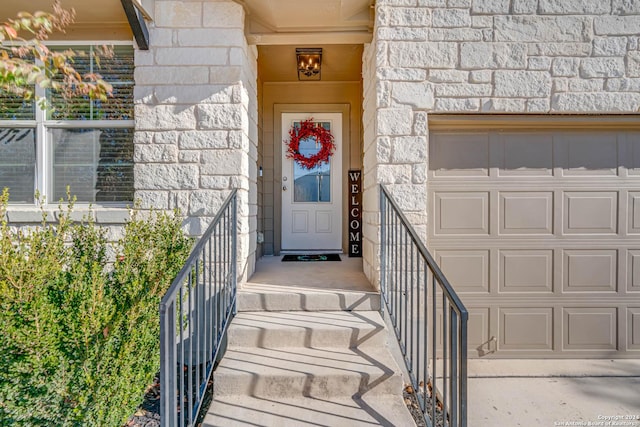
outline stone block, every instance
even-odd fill
[[[156,47],[168,46],[172,46],[173,42],[173,28],[157,28],[152,25],[149,26],[150,40],[153,40],[153,46]]]
[[[640,19],[636,16],[604,16],[594,18],[594,24],[595,34],[600,35],[636,35],[640,34]]]
[[[179,133],[178,145],[182,151],[182,149],[192,150],[213,149],[222,149],[229,148],[228,137],[228,132],[220,130],[221,131],[188,131]]]
[[[592,47],[592,43],[532,43],[528,45],[528,54],[536,56],[572,56],[585,57],[591,55]]]
[[[158,1],[155,5],[154,23],[156,27],[186,28],[195,27],[201,27],[202,23],[202,2],[174,1]]]
[[[390,185],[391,184],[407,184],[411,182],[411,165],[403,164],[399,165],[379,165],[377,169],[377,182],[380,184]]]
[[[201,165],[200,170],[202,175],[237,175],[246,174],[248,177],[248,162],[244,153],[238,150],[210,150],[201,152]]]
[[[624,56],[627,51],[628,37],[595,37],[593,41],[593,56]]]
[[[527,101],[524,99],[493,98],[491,99],[483,100],[482,105],[482,112],[496,112],[519,113],[523,113],[526,109],[525,105]]]
[[[179,107],[172,105],[163,105],[149,106],[139,104],[135,106],[136,130],[147,130],[151,131],[164,130],[186,130],[195,129],[196,122],[195,113],[195,107]]]
[[[522,69],[526,68],[526,59],[527,47],[521,43],[462,43],[460,48],[461,64],[461,68],[466,69]]]
[[[604,87],[604,79],[581,79],[578,78],[574,79],[568,79],[568,92],[602,92]]]
[[[447,6],[451,8],[467,8],[471,7],[472,3],[472,0],[447,0]]]
[[[407,41],[423,41],[427,40],[427,28],[403,27],[381,27],[376,30],[378,40]]]
[[[230,192],[229,191],[211,190],[197,190],[190,193],[189,208],[189,214],[197,216],[212,216],[216,215],[222,205]]]
[[[457,28],[458,27],[471,27],[471,18],[467,9],[452,9],[448,8],[446,9],[435,9],[433,10],[431,19],[433,27]]]
[[[423,27],[430,26],[431,20],[430,10],[426,8],[406,7],[393,7],[388,12],[388,25],[392,27],[401,27],[405,26],[412,27]]]
[[[204,2],[203,7],[203,25],[207,27],[244,28],[244,10],[241,4],[229,1],[225,2]]]
[[[409,108],[389,108],[387,109],[381,109],[377,111],[377,134],[381,136],[389,135],[390,136],[410,135],[412,130],[412,110]]]
[[[431,68],[456,68],[458,61],[458,44],[451,42],[438,42],[416,43],[403,42],[399,43],[392,43],[392,48],[389,56],[390,64],[395,67],[407,67],[412,68],[416,67]]]
[[[539,0],[538,7],[538,13],[543,14],[556,14],[560,15],[581,14],[589,14],[594,15],[609,14],[611,11],[611,5],[609,1],[595,0]]]
[[[549,98],[539,98],[537,99],[528,99],[526,102],[526,111],[530,113],[547,113],[551,110]]]
[[[495,35],[496,41],[517,42],[590,42],[592,38],[592,24],[590,18],[578,16],[514,16],[500,15],[494,17],[495,29]]]
[[[469,73],[469,82],[474,83],[491,83],[492,81],[492,71],[486,70],[474,70]]]
[[[175,131],[165,131],[163,132],[154,132],[153,137],[153,143],[158,144],[177,144],[179,137],[179,132]]]
[[[543,71],[507,71],[499,70],[494,72],[495,95],[501,97],[515,97],[519,98],[524,97],[540,97],[549,96],[551,91],[551,80],[549,74]]]
[[[612,8],[613,14],[625,15],[630,14],[640,14],[640,1],[636,0],[613,0]]]
[[[486,14],[490,15],[497,14],[509,14],[510,0],[473,0],[471,11],[472,14]]]
[[[136,191],[135,196],[136,200],[139,200],[142,209],[169,209],[168,200],[169,191],[146,191],[142,190],[140,191]]]
[[[632,93],[626,92],[624,93],[566,93],[554,95],[552,99],[552,111],[566,113],[597,113],[601,114],[608,113],[636,113],[640,107],[640,93]]]
[[[442,7],[446,7],[447,5],[447,0],[417,0],[417,2],[418,6],[425,7],[435,7],[433,8]]]
[[[414,112],[413,127],[413,134],[416,135],[424,135],[424,136],[428,135],[428,127],[427,114],[426,112],[417,111]]]
[[[197,120],[198,129],[225,130],[238,129],[242,129],[243,117],[242,107],[237,104],[200,104],[195,107],[195,113]]]
[[[427,182],[427,163],[420,163],[412,165],[412,184],[423,184]]]
[[[139,163],[134,165],[135,189],[140,190],[184,189],[193,189],[197,188],[199,180],[199,170],[197,165],[171,164],[143,164]]]
[[[530,0],[513,0],[512,6],[512,10],[514,14],[525,14],[532,15],[536,13],[537,7],[537,2]]]
[[[204,84],[209,83],[209,67],[203,66],[158,66],[148,67],[136,67],[134,74],[136,85],[177,85]]]
[[[414,81],[422,81],[426,79],[427,71],[423,69],[415,68],[400,68],[382,67],[377,70],[377,77],[382,80]]]
[[[392,99],[397,103],[401,105],[410,105],[415,108],[422,109],[428,109],[433,107],[434,103],[434,93],[432,84],[428,82],[394,82],[392,85]]]
[[[427,37],[428,40],[433,42],[438,41],[483,41],[483,30],[470,28],[432,28],[428,30]]]
[[[473,112],[479,111],[480,107],[480,99],[474,98],[441,98],[436,100],[435,111],[442,112],[454,113]]]
[[[232,103],[231,97],[233,86],[225,85],[216,85],[208,84],[206,85],[195,85],[181,86],[178,91],[174,86],[158,86],[154,88],[154,93],[158,103],[167,104],[199,104],[222,103]]]
[[[632,51],[627,54],[627,58],[626,69],[628,77],[640,77],[640,51]]]
[[[392,196],[402,211],[413,212],[425,212],[427,204],[427,192],[424,185],[404,184],[394,185],[388,187]]]
[[[478,16],[473,16],[471,17],[472,21],[472,27],[475,28],[493,28],[493,17],[491,16],[480,15]]]
[[[436,86],[436,97],[482,97],[491,95],[493,87],[489,84],[459,83],[450,83],[448,84],[440,84]]]
[[[631,92],[640,92],[640,78],[620,78],[618,79],[607,79],[605,83],[605,90],[613,92],[619,91],[624,92],[626,91]]]
[[[177,30],[177,44],[180,46],[186,46],[223,47],[241,47],[246,46],[247,42],[242,29],[219,29],[206,28],[202,29],[189,29]]]
[[[623,58],[617,58],[601,57],[599,58],[582,58],[580,65],[580,76],[584,78],[616,77],[622,77],[625,73],[625,66]]]
[[[213,84],[236,84],[240,80],[242,80],[243,72],[243,67],[235,66],[210,66],[209,69],[209,82]]]
[[[198,150],[181,150],[178,155],[178,161],[181,163],[200,163],[200,151]]]
[[[469,72],[461,70],[440,70],[434,69],[429,71],[429,81],[436,83],[463,83],[469,81]]]
[[[134,146],[134,153],[133,160],[137,163],[175,163],[178,159],[178,150],[176,145],[163,144],[159,145],[153,144],[147,144],[143,145],[139,144]]]
[[[552,92],[556,93],[557,92],[567,92],[568,90],[568,78],[554,78],[552,82]]]
[[[427,144],[426,137],[420,136],[408,136],[404,137],[392,138],[391,142],[392,148],[391,163],[416,163],[425,162],[427,158]]]
[[[547,57],[539,57],[535,56],[528,58],[528,69],[531,70],[543,71],[551,69],[551,58]]]
[[[157,48],[155,53],[156,63],[159,65],[178,65],[182,66],[187,65],[223,65],[227,64],[228,54],[228,48],[192,47],[184,47],[172,48]]]
[[[553,59],[551,71],[552,76],[563,77],[573,77],[578,75],[579,58],[574,58],[561,57]]]

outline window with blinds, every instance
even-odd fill
[[[66,198],[67,186],[79,202],[107,203],[112,202],[131,202],[133,198],[133,124],[134,52],[131,45],[117,45],[112,47],[113,55],[106,57],[96,57],[94,46],[56,46],[51,49],[70,49],[84,53],[74,58],[74,68],[81,74],[96,73],[113,86],[113,96],[104,101],[92,100],[87,96],[79,96],[66,100],[58,92],[36,88],[36,96],[47,98],[49,109],[41,111],[35,101],[0,92],[0,188],[9,187],[11,203],[33,203],[36,189],[52,202]],[[41,134],[36,132],[40,123],[46,131]]]

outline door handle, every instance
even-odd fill
[[[287,186],[286,185],[282,187],[283,191],[287,191]]]

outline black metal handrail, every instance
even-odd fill
[[[412,226],[385,187],[381,185],[380,198],[381,220],[381,292],[389,317],[399,343],[411,382],[427,425],[458,426],[467,427],[467,332],[468,312]]]
[[[161,423],[162,427],[194,426],[223,338],[235,309],[237,285],[236,263],[237,233],[237,190],[233,190],[195,247],[160,303],[160,384],[161,388],[160,403]]]

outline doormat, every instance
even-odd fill
[[[284,255],[282,259],[283,262],[296,261],[341,261],[339,254],[330,253],[328,254],[292,254]]]

